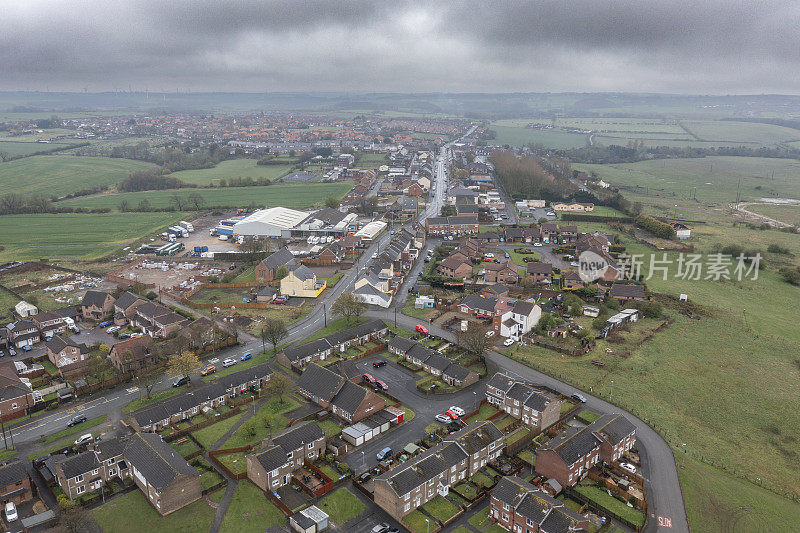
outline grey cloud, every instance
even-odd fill
[[[800,60],[800,5],[795,1],[751,2],[597,0],[510,2],[390,2],[361,0],[308,2],[124,1],[43,2],[31,0],[5,6],[0,23],[0,89],[74,89],[107,90],[116,87],[241,91],[447,91],[466,92],[547,91],[647,91],[696,93],[799,92],[800,82],[795,74]]]

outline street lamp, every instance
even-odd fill
[[[426,532],[429,533],[429,519],[427,518],[425,518],[426,524]]]
[[[362,469],[365,469],[365,452],[363,451],[361,451],[362,459]]]
[[[611,384],[610,401],[613,397],[613,386],[614,382],[615,381],[611,380]]]
[[[682,443],[682,445],[684,453],[683,461],[681,467],[683,470],[685,467],[685,463],[687,451],[686,446],[687,446],[686,443]]]

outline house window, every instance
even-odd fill
[[[312,442],[308,444],[308,449],[313,449],[313,442]]]
[[[510,507],[509,508],[509,504],[505,503],[503,505],[503,510],[508,511]],[[507,519],[506,517],[505,519]],[[505,515],[504,516],[505,518]]]
[[[96,475],[98,473],[98,469],[93,469],[92,471],[92,475]]]
[[[14,403],[12,403],[12,409],[17,409],[18,405],[16,402]]]
[[[277,479],[273,481],[272,484],[273,487],[277,487],[279,483],[279,480]]]
[[[410,504],[408,503],[406,503],[404,507],[404,512],[408,512],[410,509]]]
[[[116,475],[116,469],[113,469],[113,468],[109,470],[109,476],[113,476]]]
[[[83,474],[82,474],[75,477],[75,482],[78,483],[82,482],[84,478],[83,479]]]
[[[108,465],[113,465],[115,461],[115,459],[114,458],[110,458],[108,461]]]

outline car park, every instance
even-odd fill
[[[465,415],[465,411],[461,408],[456,406],[452,406],[448,409],[451,411],[455,413],[459,416],[463,416]]]
[[[631,473],[635,474],[637,473],[637,469],[633,464],[625,462],[621,462],[620,464],[619,462],[620,469],[621,468]]]
[[[509,338],[504,341],[503,344],[506,347],[508,347],[514,344],[515,341],[514,340]]]
[[[216,372],[217,368],[213,365],[208,365],[201,370],[201,374],[202,376],[206,376]]]
[[[388,458],[392,455],[392,449],[389,447],[385,447],[375,455],[378,461],[382,461]]]
[[[77,439],[76,440],[74,444],[77,446],[80,446],[88,444],[92,442],[93,440],[93,435],[90,433],[81,436]]]
[[[367,382],[371,384],[375,384],[376,380],[372,375],[368,373],[364,373],[362,376],[362,381]]]
[[[76,425],[87,421],[87,417],[84,415],[77,415],[73,417],[72,418],[67,425],[71,427]]]
[[[384,382],[381,380],[376,380],[376,384],[380,389],[384,391],[388,390],[388,385]]]
[[[417,332],[425,334],[428,334],[428,329],[423,326],[419,324],[417,324],[415,329],[416,329]]]
[[[253,356],[252,352],[247,352],[241,356],[240,359],[241,361],[245,361],[251,359]]]
[[[453,420],[457,420],[459,417],[459,415],[454,412],[450,410],[446,410],[444,414]]]
[[[379,368],[384,366],[388,363],[384,360],[374,361],[373,366],[375,368]]]
[[[451,419],[445,415],[441,414],[437,414],[434,418],[438,421],[444,423],[448,423],[452,420]]]
[[[579,393],[575,393],[571,395],[571,399],[572,398],[582,403],[586,403],[587,399],[581,394]]]
[[[5,514],[7,522],[12,522],[18,519],[18,513],[14,502],[8,502],[5,506]]]
[[[231,358],[227,358],[223,361],[223,365],[225,368],[236,365],[237,363],[236,359]]]
[[[183,385],[188,384],[191,380],[192,379],[188,376],[185,376],[178,378],[173,381],[172,387],[179,387]]]

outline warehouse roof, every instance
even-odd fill
[[[285,229],[291,229],[306,219],[308,215],[307,213],[282,207],[267,208],[269,209],[258,210],[237,223],[234,227],[251,223],[261,223],[273,225]]]

